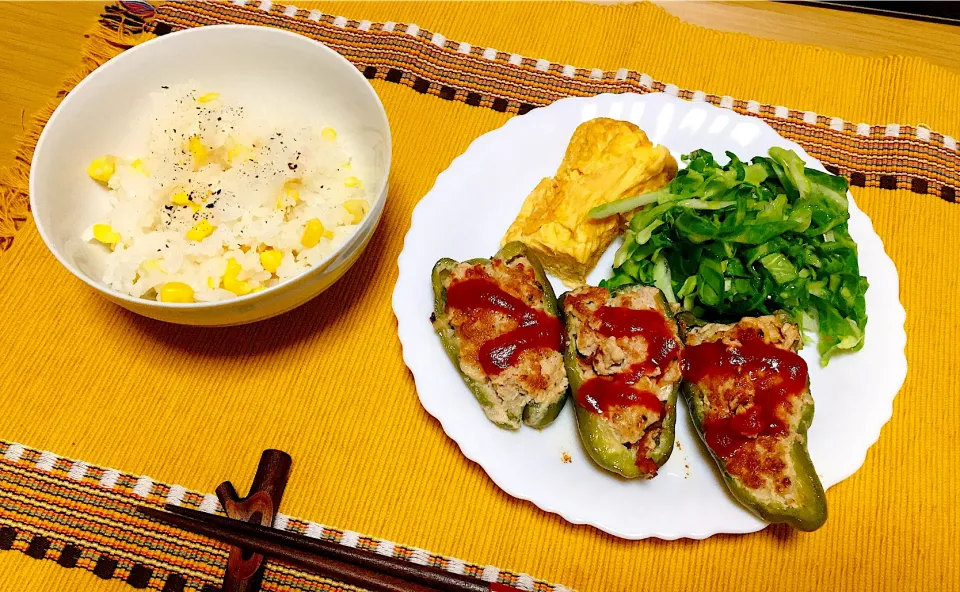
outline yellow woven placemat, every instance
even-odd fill
[[[62,269],[47,252],[23,209],[29,142],[0,199],[7,221],[26,219],[0,263],[0,330],[5,342],[0,364],[0,438],[137,475],[207,492],[224,478],[247,475],[260,450],[275,446],[292,454],[295,464],[283,512],[556,582],[582,590],[626,590],[939,589],[960,578],[956,553],[947,542],[960,537],[957,425],[959,364],[952,341],[960,326],[960,210],[956,205],[960,111],[948,108],[960,94],[960,77],[913,58],[869,59],[702,29],[681,23],[653,6],[603,7],[574,4],[330,3],[297,9],[257,2],[243,6],[222,3],[164,5],[148,20],[155,33],[212,22],[255,22],[290,28],[323,39],[350,57],[368,75],[387,108],[396,141],[390,199],[379,229],[359,263],[332,289],[297,311],[250,327],[205,330],[165,325],[134,316],[97,297]],[[476,137],[515,115],[567,94],[665,91],[759,115],[851,179],[856,200],[871,217],[901,275],[901,298],[907,310],[909,376],[895,403],[894,416],[858,473],[827,492],[832,514],[825,527],[811,535],[775,528],[750,536],[717,536],[705,541],[621,541],[588,527],[575,526],[504,494],[446,438],[438,424],[421,409],[402,360],[389,301],[396,275],[396,261],[413,207],[440,171]],[[89,66],[152,34],[129,8],[110,12],[88,48]],[[77,579],[51,561],[26,563],[0,553],[1,564],[15,567],[19,589],[91,588],[95,578]],[[12,505],[0,507],[0,519],[22,525],[28,518],[10,519]],[[57,544],[39,555],[56,560]]]

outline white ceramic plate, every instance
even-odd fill
[[[591,525],[621,538],[704,538],[717,533],[746,533],[762,529],[766,525],[731,499],[694,431],[681,397],[676,436],[679,445],[658,476],[650,481],[627,481],[596,467],[585,454],[577,436],[571,402],[554,424],[541,431],[525,428],[512,433],[491,424],[447,358],[428,318],[432,310],[431,268],[440,257],[459,259],[492,256],[527,195],[541,178],[554,175],[573,131],[581,122],[603,116],[631,121],[646,131],[653,142],[665,145],[676,157],[702,147],[724,160],[723,152],[729,150],[745,160],[779,146],[795,150],[812,169],[824,167],[762,121],[707,104],[687,102],[667,95],[609,95],[566,99],[509,120],[504,126],[479,138],[438,177],[433,188],[416,207],[399,262],[399,275],[393,301],[405,361],[413,373],[422,406],[435,417],[468,458],[478,463],[504,491],[575,523]],[[801,353],[809,365],[816,415],[809,436],[810,453],[826,488],[855,473],[892,413],[892,402],[906,376],[904,310],[898,299],[898,274],[869,220],[850,197],[850,233],[858,243],[861,271],[871,283],[866,296],[869,319],[865,346],[857,354],[835,357],[827,368],[821,368],[815,346],[809,346]],[[614,243],[587,280],[593,284],[610,275]],[[565,290],[559,281],[553,280],[558,294]],[[830,507],[832,513],[845,512],[843,507]],[[561,462],[565,452],[573,462]]]

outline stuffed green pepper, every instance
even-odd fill
[[[567,293],[561,299],[566,328],[565,364],[575,403],[578,431],[586,451],[599,466],[627,478],[652,478],[671,455],[674,443],[676,408],[681,376],[680,359],[682,344],[671,310],[661,291],[654,287],[632,286],[612,290],[586,286]]]
[[[797,353],[803,343],[800,331],[784,312],[773,315],[743,319],[735,324],[709,324],[687,327],[683,367],[684,381],[682,389],[696,429],[715,461],[732,495],[749,510],[768,522],[789,524],[798,529],[808,531],[817,529],[824,523],[827,513],[824,491],[807,451],[807,431],[812,421],[814,410],[806,363]]]
[[[450,259],[441,259],[433,269],[434,310],[431,320],[449,357],[490,420],[502,428],[519,429],[521,422],[535,428],[543,428],[555,420],[567,399],[568,383],[563,364],[562,347],[563,334],[554,292],[540,264],[521,242],[510,242],[490,259],[474,259],[459,263]]]

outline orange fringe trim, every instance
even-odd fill
[[[121,20],[118,29],[114,30],[102,23],[98,24],[88,35],[81,52],[81,65],[62,84],[55,98],[31,118],[25,133],[18,137],[19,146],[16,150],[14,163],[0,173],[0,253],[9,249],[19,228],[26,222],[29,212],[29,178],[31,161],[39,137],[46,123],[65,96],[83,79],[101,65],[127,49],[154,37],[152,33],[128,31]]]

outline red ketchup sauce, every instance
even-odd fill
[[[720,457],[729,458],[749,440],[761,436],[779,436],[787,434],[787,427],[776,415],[777,408],[785,401],[800,394],[806,388],[808,372],[804,361],[798,354],[766,344],[757,332],[741,330],[738,336],[741,347],[728,347],[719,341],[686,347],[683,364],[684,379],[697,384],[705,379],[720,381],[732,379],[751,382],[755,390],[753,404],[746,412],[722,417],[709,417],[704,420],[704,431],[707,444]]]
[[[604,306],[597,311],[595,316],[601,323],[596,332],[605,337],[627,337],[642,336],[648,344],[648,361],[643,365],[648,372],[658,369],[662,371],[665,366],[679,357],[680,344],[673,335],[664,317],[655,310],[637,310],[626,308]]]
[[[616,406],[624,407],[639,405],[661,414],[663,410],[663,404],[657,396],[650,392],[637,389],[633,387],[645,374],[645,364],[634,364],[624,371],[612,376],[599,376],[591,378],[582,384],[577,393],[578,402],[585,408],[597,414],[601,414]]]
[[[496,375],[517,363],[521,354],[526,350],[544,348],[560,351],[562,346],[562,329],[558,319],[542,311],[529,307],[519,299],[507,293],[491,280],[485,279],[467,279],[454,283],[447,291],[447,306],[462,310],[476,310],[485,309],[499,312],[518,322],[518,328],[482,343],[478,351],[479,362],[487,375]]]
[[[625,370],[612,376],[596,376],[583,383],[576,394],[579,404],[593,413],[603,414],[612,407],[642,406],[662,416],[665,410],[663,402],[652,392],[638,389],[634,386],[640,379],[658,369],[662,371],[665,366],[679,357],[680,346],[662,315],[654,310],[639,310],[617,307],[603,306],[594,314],[600,323],[597,333],[606,337],[627,337],[642,336],[647,342],[648,358],[646,362],[631,365]],[[636,465],[648,473],[656,473],[656,465],[644,455],[637,454]]]

